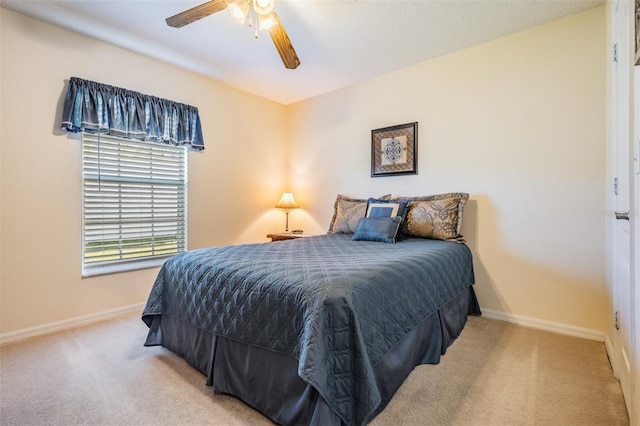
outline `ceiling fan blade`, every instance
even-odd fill
[[[227,7],[225,0],[212,0],[208,2],[192,8],[168,18],[166,20],[167,25],[172,27],[179,28],[224,9]]]
[[[300,65],[300,61],[288,36],[277,14],[273,12],[275,16],[275,24],[269,29],[269,33],[274,44],[279,53],[284,64],[287,69],[295,69]]]

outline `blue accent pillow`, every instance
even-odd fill
[[[370,241],[390,243],[395,243],[399,226],[402,220],[401,216],[396,216],[392,217],[381,217],[361,218],[359,221],[352,239],[354,241]]]
[[[404,220],[406,216],[408,203],[407,201],[389,200],[369,198],[367,204],[366,214],[365,217],[370,218],[388,218],[398,216]]]

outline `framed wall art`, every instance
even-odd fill
[[[417,160],[418,122],[399,125],[379,129],[371,130],[371,177],[390,176],[396,175],[417,174]]]

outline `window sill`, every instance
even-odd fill
[[[101,275],[132,271],[157,267],[162,265],[170,257],[165,257],[142,261],[135,261],[128,263],[112,265],[94,266],[89,266],[82,269],[82,278],[84,278]]]

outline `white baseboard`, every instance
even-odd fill
[[[23,329],[7,333],[0,334],[0,345],[14,342],[41,335],[48,334],[68,329],[91,324],[97,322],[109,319],[128,313],[141,312],[145,303],[140,303],[110,310],[54,322],[38,326]]]
[[[576,337],[605,342],[605,333],[590,329],[554,322],[527,317],[493,310],[484,308],[481,308],[482,316],[492,319],[499,320],[524,326]]]
[[[616,371],[614,364],[614,359],[613,357],[614,353],[612,343],[608,335],[609,334],[605,334],[604,339],[605,348],[606,350],[610,365],[611,365],[615,377],[618,378],[616,374],[615,375]]]
[[[40,335],[48,334],[113,318],[126,313],[141,312],[145,303],[140,303],[119,308],[37,326],[23,329],[8,333],[0,334],[0,345],[17,341]],[[611,343],[605,333],[594,330],[553,322],[497,311],[481,307],[482,315],[487,318],[499,320],[524,326],[582,338],[604,342],[610,358],[613,353]]]

